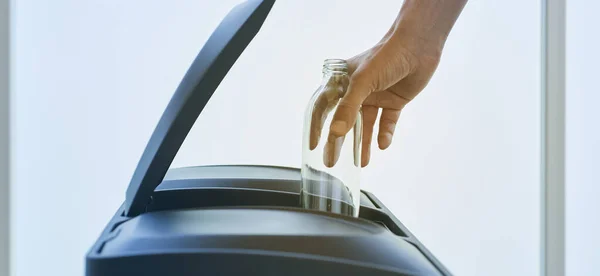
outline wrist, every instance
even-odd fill
[[[394,24],[393,36],[407,37],[419,40],[433,47],[442,48],[456,20],[468,0],[405,0],[397,19]]]

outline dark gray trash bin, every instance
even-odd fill
[[[189,131],[217,87],[234,63],[259,30],[275,0],[252,0],[236,6],[225,18],[211,36],[190,67],[163,114],[141,158],[127,190],[125,202],[117,211],[86,256],[86,276],[217,275],[451,275],[374,195],[363,191],[359,218],[300,209],[300,171],[296,168],[257,166],[210,166],[169,169],[172,161]]]

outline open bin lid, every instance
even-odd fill
[[[169,169],[174,158],[194,123],[225,76],[247,46],[258,32],[276,0],[249,0],[237,6],[227,15],[209,38],[189,68],[162,115],[141,157],[127,190],[125,202],[111,220],[86,257],[86,275],[196,275],[201,274],[238,275],[256,270],[264,272],[284,271],[291,275],[305,275],[307,271],[313,271],[315,275],[335,270],[338,274],[385,275],[451,275],[373,194],[362,192],[361,218],[314,212],[293,207],[297,202],[298,195],[294,189],[299,183],[299,171],[289,168],[233,166]],[[244,208],[232,208],[233,204]]]
[[[176,90],[158,123],[143,153],[127,189],[124,207],[124,215],[131,217],[143,213],[155,189],[163,180],[172,162],[194,123],[219,85],[238,58],[258,32],[276,0],[248,0],[231,10],[212,34],[191,65]]]

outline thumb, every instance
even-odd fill
[[[349,130],[354,126],[360,107],[364,101],[373,90],[372,82],[364,77],[365,75],[358,72],[352,75],[348,89],[346,93],[339,103],[334,115],[330,128],[330,136],[339,137],[346,135]]]

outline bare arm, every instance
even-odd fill
[[[331,124],[328,139],[332,141],[338,137],[343,136],[352,128],[359,110],[362,106],[363,123],[362,165],[366,166],[369,162],[370,156],[370,148],[375,121],[381,110],[378,138],[379,149],[387,149],[391,143],[397,121],[404,106],[413,99],[425,88],[436,69],[445,43],[458,17],[466,4],[467,0],[405,0],[403,6],[391,28],[378,44],[358,55],[347,60],[351,75],[350,83],[347,93],[341,101]]]

